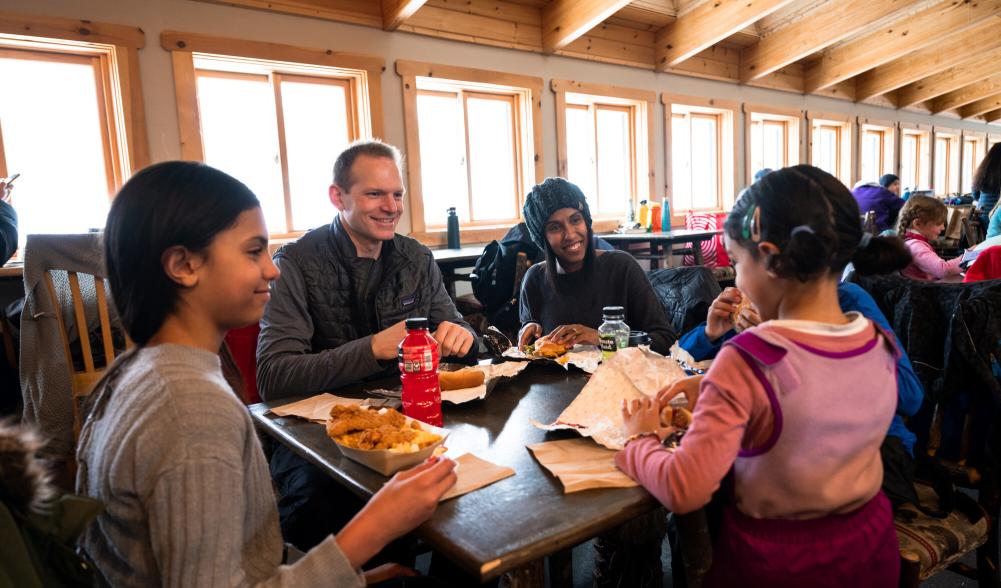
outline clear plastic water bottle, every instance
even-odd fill
[[[407,335],[398,348],[399,369],[401,374],[402,390],[401,396],[403,413],[407,416],[434,426],[443,427],[440,385],[438,375],[439,356],[437,343],[429,332],[428,318],[408,318],[405,323]]]
[[[602,351],[603,359],[607,360],[619,349],[629,347],[630,328],[624,321],[624,308],[620,306],[607,306],[603,308],[603,323],[598,327],[599,343]]]

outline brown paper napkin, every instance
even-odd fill
[[[542,443],[527,446],[541,464],[560,480],[564,487],[565,494],[595,488],[633,487],[639,484],[617,469],[614,463],[615,451],[598,446],[595,442],[589,439],[569,439]]]
[[[515,471],[511,468],[497,465],[467,453],[455,459],[458,465],[456,472],[458,480],[455,485],[443,495],[440,501],[444,501],[473,491],[514,475]]]
[[[271,412],[279,416],[295,416],[315,422],[324,423],[328,420],[331,409],[335,404],[358,405],[364,403],[367,399],[355,399],[339,397],[328,393],[323,393],[318,395],[271,409]]]

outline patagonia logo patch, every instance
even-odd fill
[[[401,306],[404,308],[411,306],[416,302],[416,294],[411,294],[401,298]]]

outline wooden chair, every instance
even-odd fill
[[[863,231],[871,235],[876,235],[876,226],[875,221],[876,215],[875,211],[870,210],[865,213],[862,217],[862,221]]]
[[[71,373],[74,441],[78,438],[82,424],[81,405],[83,399],[89,395],[96,383],[116,356],[106,290],[106,281],[104,277],[82,274],[93,280],[95,295],[95,304],[98,315],[104,363],[100,367],[96,363],[90,340],[90,331],[85,310],[85,302],[80,283],[80,274],[73,271],[65,271],[71,295],[68,306],[72,307],[74,324],[82,360],[82,369],[78,369],[71,349],[70,332],[63,314],[64,302],[57,293],[52,271],[47,271],[44,276],[45,284],[57,319],[64,352]],[[126,347],[132,346],[126,336]]]
[[[980,220],[975,215],[962,219],[962,224],[963,232],[966,238],[966,247],[972,247],[982,242],[985,237],[986,229],[982,225]]]

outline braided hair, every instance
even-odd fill
[[[919,220],[925,222],[934,221],[941,222],[945,222],[948,213],[947,208],[944,203],[934,197],[917,195],[911,196],[902,208],[899,214],[897,224],[897,231],[899,235],[904,235],[911,225],[914,220]]]

